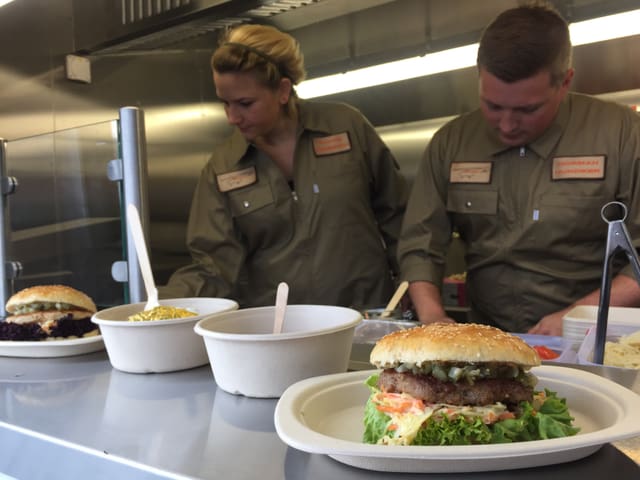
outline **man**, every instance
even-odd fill
[[[509,331],[562,335],[562,316],[577,304],[598,305],[608,225],[601,219],[601,209],[608,201],[620,201],[630,209],[625,223],[636,247],[640,246],[640,116],[629,108],[568,92],[575,71],[571,68],[571,47],[567,23],[550,7],[538,5],[513,8],[500,14],[484,31],[478,53],[480,109],[452,120],[435,134],[427,148],[415,182],[405,216],[398,251],[403,279],[410,282],[409,293],[419,318],[424,323],[453,320],[446,315],[439,297],[446,253],[452,232],[457,230],[466,247],[467,278],[472,321],[494,325]],[[640,289],[625,258],[616,260],[610,300],[612,306],[639,306]]]

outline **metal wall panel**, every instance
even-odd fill
[[[184,241],[185,225],[195,182],[212,149],[230,133],[221,105],[216,102],[208,61],[216,42],[216,35],[201,36],[197,41],[184,41],[169,48],[90,54],[92,81],[88,84],[67,80],[64,66],[65,54],[83,54],[83,46],[91,44],[90,35],[108,39],[106,22],[113,0],[20,0],[0,8],[0,136],[10,141],[116,119],[119,108],[128,105],[143,108],[146,117],[152,263],[160,284],[175,267],[188,261]],[[366,65],[373,61],[394,59],[476,37],[482,27],[496,12],[520,2],[513,0],[430,0],[388,0],[362,1],[324,0],[302,8],[262,20],[289,30],[300,40],[310,73],[333,72],[351,66]],[[358,107],[379,129],[398,157],[404,171],[410,178],[434,128],[450,116],[473,109],[477,104],[477,85],[475,68],[461,70],[333,96],[329,99],[343,101]],[[575,90],[596,94],[640,90],[640,70],[637,66],[640,36],[581,47],[575,49]],[[60,139],[53,136],[49,148],[30,157],[37,163],[22,166],[30,169],[29,177],[47,186],[52,174],[46,166],[55,163],[76,168],[62,157],[68,154]],[[640,8],[640,1],[623,0],[615,2],[578,0],[556,2],[564,12],[577,18],[588,13],[602,13],[605,8]],[[24,204],[20,221],[14,225],[18,236],[36,223],[52,223],[56,218],[41,218],[48,210],[39,208],[35,194],[33,200]],[[71,195],[68,204],[95,205],[100,199]],[[634,92],[621,101],[640,103]],[[33,259],[37,258],[35,241]]]

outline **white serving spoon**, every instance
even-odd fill
[[[391,315],[394,310],[407,290],[409,285],[408,281],[401,282],[396,291],[382,313],[381,312],[380,318],[387,318]]]
[[[127,204],[127,219],[132,235],[147,295],[147,302],[144,309],[145,311],[153,309],[160,306],[158,299],[158,292],[154,280],[142,227],[139,214],[136,206],[132,204]]]
[[[286,308],[287,304],[289,288],[287,283],[281,282],[278,286],[276,295],[275,314],[273,333],[276,334],[281,333],[283,325]]]

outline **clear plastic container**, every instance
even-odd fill
[[[387,334],[397,331],[415,327],[421,324],[419,322],[398,320],[365,319],[356,326],[349,365],[349,370],[366,370],[375,368],[369,361],[370,352],[377,341]]]
[[[596,332],[597,328],[593,327],[588,330],[588,331],[577,353],[577,359],[579,364],[596,365],[593,361],[593,356],[595,348]],[[621,337],[624,336],[630,335],[640,330],[640,321],[635,325],[608,325],[606,337],[606,342],[618,342]],[[624,367],[617,367],[607,365],[611,368],[626,368]]]

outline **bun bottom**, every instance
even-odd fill
[[[43,341],[56,338],[64,339],[67,338],[79,338],[87,336],[93,332],[98,330],[97,326],[91,322],[91,318],[75,319],[65,317],[58,320],[55,325],[51,327],[48,333],[37,323],[32,323],[22,324],[4,321],[0,322],[0,341]]]

